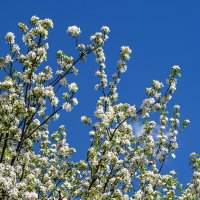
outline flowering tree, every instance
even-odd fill
[[[189,124],[189,120],[179,121],[180,113],[180,106],[176,104],[170,114],[167,110],[167,105],[176,89],[177,79],[180,74],[179,66],[173,66],[169,77],[166,81],[166,85],[154,79],[152,86],[146,89],[147,98],[143,101],[139,107],[125,103],[118,103],[117,87],[122,74],[127,70],[126,61],[130,59],[132,51],[128,46],[121,46],[120,57],[115,73],[109,82],[105,70],[106,66],[103,47],[110,31],[108,27],[103,26],[100,31],[91,36],[91,44],[87,45],[79,43],[80,28],[71,25],[66,32],[75,40],[78,53],[77,60],[60,50],[57,53],[58,68],[55,72],[48,66],[42,67],[43,60],[47,60],[48,43],[45,43],[49,29],[53,28],[53,22],[49,19],[40,20],[37,16],[33,16],[30,21],[31,28],[20,22],[17,27],[22,31],[23,35],[22,39],[26,47],[22,51],[16,43],[14,33],[8,32],[5,38],[10,48],[10,53],[4,58],[0,58],[0,67],[3,79],[0,83],[0,199],[31,199],[56,199],[60,200],[83,199],[107,200],[150,199],[200,199],[200,159],[198,154],[192,153],[190,158],[194,173],[190,184],[185,188],[178,182],[175,170],[171,171],[167,174],[163,174],[162,170],[166,160],[176,158],[174,153],[178,146],[176,139],[178,134]],[[75,151],[66,141],[65,127],[61,125],[56,132],[49,132],[49,124],[58,119],[63,110],[69,112],[79,103],[75,96],[79,86],[74,82],[69,83],[67,77],[72,74],[76,76],[78,74],[77,63],[86,60],[87,56],[93,52],[96,56],[96,63],[100,66],[96,72],[99,82],[94,88],[101,94],[94,113],[96,122],[85,116],[81,117],[82,124],[91,126],[90,136],[91,142],[85,159],[74,163],[71,158]],[[137,121],[142,122],[142,128],[140,133],[136,135],[133,126]],[[159,122],[152,121],[152,113],[157,113]]]

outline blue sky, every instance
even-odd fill
[[[199,129],[199,116],[200,108],[199,104],[200,94],[199,90],[200,82],[200,14],[199,10],[200,4],[199,0],[188,1],[184,0],[103,0],[99,1],[89,0],[78,0],[74,1],[64,0],[55,1],[51,0],[31,0],[27,1],[23,0],[17,1],[1,1],[0,23],[1,27],[0,32],[0,56],[5,54],[6,48],[4,37],[8,31],[17,32],[17,22],[19,21],[27,23],[32,15],[36,15],[42,18],[52,18],[54,22],[54,29],[50,32],[49,39],[49,59],[47,64],[51,66],[56,66],[55,61],[55,52],[60,49],[64,50],[68,54],[74,55],[75,49],[74,43],[66,34],[66,28],[71,25],[75,25],[80,26],[82,31],[81,40],[87,43],[91,34],[99,30],[102,25],[107,25],[111,28],[110,38],[107,42],[105,49],[107,60],[107,70],[110,75],[114,72],[117,63],[120,46],[125,45],[129,45],[133,51],[132,59],[128,63],[128,70],[121,80],[119,88],[120,102],[126,102],[139,106],[141,102],[145,97],[145,87],[149,86],[154,78],[164,82],[170,71],[170,67],[175,64],[179,65],[182,69],[182,77],[179,82],[178,89],[171,104],[181,104],[183,118],[189,118],[192,124],[178,137],[179,147],[176,160],[167,162],[165,170],[176,169],[181,182],[185,183],[189,181],[191,176],[191,170],[189,166],[189,154],[194,151],[200,152],[199,147],[200,136]],[[89,140],[88,133],[90,129],[81,125],[80,117],[85,114],[92,116],[94,111],[98,94],[94,90],[94,86],[97,81],[94,74],[97,67],[94,61],[94,56],[90,56],[89,60],[85,63],[77,66],[79,70],[79,75],[76,79],[80,86],[77,96],[79,100],[79,106],[75,108],[73,112],[69,114],[63,113],[62,124],[66,124],[68,132],[68,142],[77,149],[76,160],[83,159],[89,144]]]

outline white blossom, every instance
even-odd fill
[[[78,91],[78,87],[76,83],[72,83],[68,85],[69,91],[73,93],[76,93]]]
[[[65,102],[62,106],[62,108],[66,110],[68,112],[70,112],[72,109],[72,107],[70,103]]]
[[[15,36],[14,33],[10,32],[8,32],[5,37],[6,41],[10,44],[14,44],[15,40]]]
[[[69,34],[73,37],[78,37],[80,35],[81,31],[79,27],[75,26],[70,26],[69,28],[68,26],[67,33]]]
[[[128,47],[130,46],[122,46],[120,51],[120,55],[123,60],[129,60],[130,58],[130,54],[131,56],[132,50]]]

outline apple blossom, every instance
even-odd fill
[[[11,48],[9,53],[0,60],[2,77],[0,85],[0,199],[11,199],[15,200],[22,199],[55,199],[60,200],[77,199],[88,200],[93,199],[104,200],[109,199],[124,200],[177,199],[181,200],[194,199],[200,199],[200,155],[196,153],[190,154],[190,161],[194,172],[190,183],[185,187],[180,184],[174,170],[167,170],[163,172],[163,167],[169,159],[176,159],[177,139],[180,132],[191,123],[188,119],[182,121],[180,117],[180,105],[174,105],[171,112],[168,105],[177,87],[178,77],[180,77],[180,67],[176,65],[172,67],[165,84],[157,80],[153,80],[151,86],[146,88],[146,98],[138,105],[119,102],[117,89],[123,73],[128,70],[127,60],[131,58],[132,50],[127,46],[121,47],[115,71],[112,76],[108,75],[105,61],[104,46],[110,31],[109,27],[103,26],[100,31],[93,34],[90,38],[91,42],[87,45],[80,43],[77,38],[81,32],[78,26],[68,26],[67,33],[76,39],[77,59],[60,50],[56,54],[58,67],[43,66],[43,62],[47,60],[49,45],[46,41],[48,38],[49,30],[53,28],[53,23],[51,19],[41,19],[34,15],[30,21],[30,27],[20,22],[17,26],[23,35],[22,39],[24,46],[15,43],[15,35],[10,31],[5,37],[6,41]],[[89,137],[90,143],[85,160],[73,161],[73,155],[77,151],[67,143],[68,133],[64,125],[60,125],[59,120],[62,116],[63,109],[69,113],[78,103],[76,95],[80,86],[74,82],[68,83],[68,78],[70,74],[78,75],[77,62],[86,60],[91,52],[95,55],[98,68],[95,73],[98,80],[95,88],[100,94],[93,117],[81,116],[81,122],[85,125],[90,125]],[[157,112],[156,118],[153,113]],[[56,126],[52,128],[51,124]]]
[[[71,35],[73,36],[71,37],[76,37],[80,35],[81,31],[79,27],[75,26],[70,26],[69,28],[68,26],[67,33]]]

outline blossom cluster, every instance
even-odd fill
[[[81,31],[79,27],[75,26],[70,26],[69,28],[68,26],[67,33],[73,37],[78,37],[80,35]]]
[[[76,40],[77,59],[60,50],[56,54],[58,68],[43,65],[47,58],[47,51],[49,47],[47,42],[49,30],[53,28],[53,23],[51,19],[40,20],[37,16],[32,16],[29,26],[19,22],[18,27],[23,34],[22,38],[26,51],[15,42],[15,35],[11,32],[7,33],[5,38],[10,48],[11,52],[1,59],[1,67],[4,78],[0,83],[0,198],[18,200],[55,199],[59,200],[78,199],[86,200],[93,199],[104,200],[108,199],[119,200],[131,200],[176,199],[183,200],[200,198],[200,156],[195,153],[191,154],[190,159],[194,172],[191,182],[185,188],[179,184],[175,170],[162,172],[163,167],[168,159],[175,159],[175,152],[178,147],[177,138],[180,132],[191,123],[188,119],[182,121],[180,117],[180,106],[175,104],[169,113],[170,101],[177,87],[177,82],[180,75],[180,67],[176,65],[171,68],[171,72],[165,84],[157,80],[153,80],[151,87],[146,88],[147,97],[143,100],[139,106],[132,104],[118,102],[118,96],[117,88],[123,73],[127,71],[127,61],[131,58],[132,50],[127,46],[122,46],[119,53],[120,58],[117,64],[115,73],[110,77],[106,72],[106,58],[103,48],[110,32],[109,27],[103,26],[100,31],[95,33],[90,37],[91,43],[87,45],[78,42],[81,31],[78,26],[68,26],[67,33]],[[91,129],[89,133],[90,139],[90,145],[85,160],[73,161],[73,155],[77,151],[67,143],[67,132],[65,126],[57,122],[53,131],[50,127],[54,120],[58,120],[63,111],[71,112],[74,107],[78,105],[78,101],[76,97],[79,87],[77,83],[67,77],[71,74],[78,76],[77,62],[86,60],[91,52],[95,55],[98,69],[95,73],[99,81],[94,87],[100,94],[93,117],[81,116],[82,125],[88,125]],[[134,128],[135,123],[141,124],[139,134]],[[157,119],[153,113],[157,113]]]

